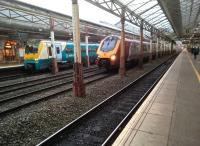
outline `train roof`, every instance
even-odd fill
[[[140,40],[135,39],[131,39],[125,38],[125,41],[135,42],[140,43]],[[107,39],[105,38],[113,37],[117,37],[119,40],[121,37],[122,36],[110,35],[108,36],[106,36],[103,40]],[[151,42],[146,41],[142,41],[146,44],[149,44]]]
[[[73,42],[72,41],[58,40],[53,41],[56,43],[64,43],[73,44]],[[99,43],[92,43],[88,42],[88,44],[93,45],[99,45]],[[39,41],[46,42],[51,42],[51,40],[41,40]],[[80,42],[81,45],[86,45],[86,43],[84,42]]]

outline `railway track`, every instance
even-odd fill
[[[36,73],[35,75],[31,74],[32,75],[27,76],[27,79],[24,75],[23,77],[24,78],[22,78],[18,80],[18,79],[11,82],[6,82],[8,81],[2,82],[0,82],[0,90],[2,90],[2,89],[7,87],[8,88],[15,86],[21,85],[22,84],[29,83],[33,81],[37,81],[46,79],[51,78],[52,78],[64,75],[71,74],[73,73],[73,70],[69,70],[65,71],[62,71],[55,75],[49,74],[51,73],[47,74],[43,72],[41,73]],[[84,68],[83,71],[84,71],[97,68],[96,66],[93,66],[89,68]]]
[[[50,71],[45,70],[38,72],[25,72],[23,68],[24,67],[19,67],[21,68],[16,68],[16,70],[12,69],[8,70],[10,69],[3,70],[1,74],[0,72],[0,82],[9,81],[22,78],[32,77],[41,75],[46,74]],[[60,72],[65,72],[66,69],[70,69],[68,68],[70,67],[66,68],[67,67],[59,69],[62,71]],[[94,67],[89,67],[92,68]]]
[[[44,83],[38,87],[36,86],[34,86],[35,90],[31,89],[33,87],[29,87],[25,89],[20,89],[16,95],[16,92],[11,93],[13,94],[1,95],[0,104],[0,116],[3,116],[16,111],[17,110],[24,108],[28,106],[50,98],[55,97],[55,96],[66,92],[71,90],[72,89],[72,85],[71,84],[73,80],[72,77],[72,73],[70,76],[59,78],[58,80],[54,81],[49,84],[49,82],[45,83]],[[92,82],[96,81],[109,76],[110,74],[105,73],[105,70],[96,70],[94,67],[93,70],[86,70],[84,75],[85,83],[88,84]]]
[[[111,145],[116,136],[123,127],[125,126],[129,119],[136,111],[156,84],[172,63],[176,57],[173,57],[155,68],[149,72],[143,75],[122,89],[105,100],[81,116],[73,121],[36,146],[53,146],[57,145],[61,146],[72,145],[85,145],[89,146],[100,145]]]
[[[0,82],[10,80],[12,80],[26,76],[28,75],[25,73],[16,73],[18,74],[14,73],[12,74],[16,74],[14,75],[2,75],[0,78]]]
[[[0,82],[12,79],[15,79],[20,77],[26,74],[23,72],[23,66],[19,66],[21,67],[6,68],[1,68],[0,71]]]
[[[9,84],[1,86],[0,87],[0,94],[2,94],[2,96],[6,96],[4,95],[3,94],[11,92],[22,89],[35,86],[37,85],[41,85],[47,83],[59,80],[66,79],[73,76],[73,71],[69,71],[67,72],[62,72],[56,75],[42,76],[43,77],[34,78],[30,80],[23,80],[19,82]],[[85,69],[84,70],[85,73],[95,71],[99,69],[96,67],[93,68]]]

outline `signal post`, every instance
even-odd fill
[[[85,88],[83,80],[83,67],[81,62],[81,58],[80,41],[80,36],[79,19],[79,15],[78,0],[72,0],[72,18],[73,30],[73,34],[74,52],[74,63],[73,70],[74,68],[73,81],[73,96],[81,97],[85,96]]]

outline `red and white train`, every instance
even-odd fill
[[[96,62],[99,67],[104,67],[108,69],[111,68],[119,68],[120,60],[120,54],[121,40],[119,36],[108,36],[102,40],[97,51],[97,55],[98,55]],[[140,49],[140,40],[137,40],[125,39],[125,60],[126,64],[129,63],[137,63],[139,59]],[[144,48],[143,49],[143,57],[144,55],[143,61],[148,61],[149,57],[150,49],[150,43],[145,41],[143,43]],[[156,55],[156,45],[157,44],[153,43],[152,52],[152,58],[154,59]],[[161,50],[157,52],[159,53],[157,54],[161,54]]]

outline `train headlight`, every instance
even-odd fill
[[[110,59],[112,60],[110,61],[115,61],[116,59],[116,55],[112,55]]]
[[[35,59],[35,63],[38,63],[38,59]]]

